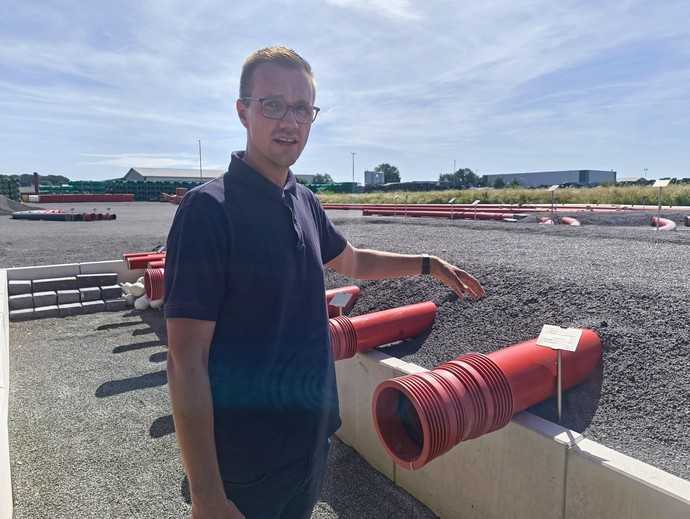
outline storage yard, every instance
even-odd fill
[[[481,302],[462,301],[428,277],[356,283],[363,290],[350,316],[431,300],[439,307],[436,320],[427,334],[380,350],[429,370],[468,351],[487,353],[537,336],[544,324],[596,329],[604,342],[603,365],[583,384],[565,394],[562,425],[593,440],[689,481],[690,475],[690,379],[687,368],[690,357],[690,310],[687,300],[690,259],[690,228],[682,226],[685,213],[663,212],[678,224],[675,231],[658,231],[649,224],[653,212],[573,213],[583,226],[537,225],[536,214],[515,222],[434,219],[393,216],[362,216],[358,211],[330,211],[332,220],[354,246],[406,253],[435,254],[476,275],[488,293]],[[165,343],[161,313],[130,311],[10,324],[11,351],[10,442],[17,517],[40,517],[40,510],[53,509],[55,517],[112,515],[114,510],[137,517],[178,516],[188,510],[182,498],[184,483],[170,422],[165,385]],[[32,222],[0,217],[0,266],[5,267],[118,259],[124,251],[147,250],[164,243],[176,206],[158,203],[118,203],[114,208],[118,220],[89,222]],[[383,517],[433,517],[432,513],[364,463],[350,448],[336,441],[329,476],[315,517]],[[547,420],[556,421],[553,398],[529,410]],[[85,472],[91,489],[78,499],[69,494]],[[353,284],[352,280],[327,272],[328,288]],[[27,401],[42,403],[38,410],[26,406]],[[53,394],[59,405],[47,400]],[[50,204],[50,208],[75,206]],[[108,502],[118,495],[122,502]]]

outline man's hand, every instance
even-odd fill
[[[437,257],[431,257],[431,275],[451,289],[462,299],[467,295],[475,301],[485,296],[485,291],[476,278],[457,267]]]
[[[193,499],[192,504],[192,512],[191,519],[246,519],[245,515],[229,500],[225,499],[224,501],[215,504],[211,503],[196,503]]]

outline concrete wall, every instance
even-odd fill
[[[481,519],[590,519],[594,518],[645,519],[652,517],[667,519],[687,519],[690,515],[690,483],[586,439],[581,435],[528,413],[520,413],[503,429],[457,446],[419,471],[409,471],[394,465],[385,452],[374,429],[371,414],[371,397],[376,386],[387,378],[423,371],[421,367],[390,357],[377,351],[335,363],[343,424],[337,433],[340,439],[357,450],[370,464],[444,518]]]
[[[9,374],[9,316],[7,282],[7,274],[4,269],[0,269],[0,519],[11,519],[13,512],[8,435],[8,416]]]

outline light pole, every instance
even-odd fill
[[[355,158],[356,152],[351,152],[352,158],[352,183],[353,183],[352,187],[352,191],[354,194],[355,186]]]
[[[643,170],[644,172],[643,176],[646,180],[647,171],[648,173],[648,168],[644,168]]]

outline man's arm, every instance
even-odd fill
[[[167,319],[168,350],[167,363],[168,382],[177,439],[181,451],[186,473],[188,476],[192,501],[192,519],[204,519],[219,518],[226,519],[245,518],[237,508],[226,498],[217,461],[214,433],[212,399],[208,374],[208,358],[210,346],[215,328],[215,322],[181,318]]]
[[[356,249],[348,242],[342,253],[326,265],[339,273],[352,278],[373,280],[411,276],[421,274],[422,260],[422,255],[408,255],[365,249]],[[479,299],[485,295],[485,291],[477,280],[468,273],[435,256],[430,256],[430,274],[451,289],[460,297],[467,295],[474,299]]]

